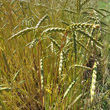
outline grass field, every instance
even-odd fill
[[[110,0],[0,0],[0,110],[110,110]]]

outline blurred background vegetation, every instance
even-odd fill
[[[0,110],[110,110],[110,0],[0,0]],[[96,70],[96,80],[92,75]],[[91,84],[95,79],[95,83]],[[93,88],[92,93],[91,90],[92,86]],[[91,27],[89,26],[91,23]],[[93,101],[91,100],[93,97]]]

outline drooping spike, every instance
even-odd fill
[[[90,94],[91,98],[91,102],[92,104],[94,97],[95,93],[95,89],[96,85],[95,87],[96,81],[97,75],[96,77],[97,73],[97,65],[95,61],[93,68],[92,80],[91,85]]]
[[[62,71],[63,59],[63,53],[61,51],[60,55],[60,59],[59,66],[59,75],[60,75]]]

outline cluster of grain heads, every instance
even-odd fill
[[[41,24],[48,16],[49,15],[46,15],[42,17],[39,21],[35,27],[26,28],[11,36],[8,40],[10,40],[16,37],[27,33],[34,30],[38,29]]]
[[[60,55],[60,59],[59,66],[59,75],[61,75],[63,63],[63,53],[61,51]]]
[[[92,104],[95,93],[95,89],[96,79],[97,75],[96,77],[97,71],[97,65],[95,61],[93,68],[92,79],[90,91],[91,101]]]

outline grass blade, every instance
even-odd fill
[[[92,36],[86,33],[82,30],[76,30],[87,37],[91,39],[91,41],[92,41],[99,46],[103,48],[104,46],[99,42],[92,37],[90,37]]]
[[[76,82],[78,78],[77,78],[73,81],[72,82],[68,87],[64,94],[63,99],[66,97],[70,90]]]
[[[1,87],[0,90],[0,92],[7,91],[7,92],[11,90],[11,88],[7,87]]]
[[[15,74],[13,78],[13,81],[16,80],[17,76],[18,76],[21,69],[19,70],[15,73]]]

